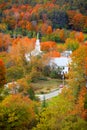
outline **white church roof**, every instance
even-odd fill
[[[50,62],[50,65],[54,64],[60,67],[64,67],[69,66],[67,65],[71,62],[71,58],[65,57],[60,57],[56,58],[52,58]]]
[[[71,63],[71,58],[69,57],[59,57],[57,58],[51,58],[49,65],[52,67],[58,68],[58,67],[62,68],[61,74],[66,73],[68,73],[69,69],[68,65]]]

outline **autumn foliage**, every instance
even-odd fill
[[[5,66],[2,60],[0,58],[0,87],[2,87],[6,82],[5,75],[6,73]]]
[[[11,38],[9,34],[6,34],[0,33],[0,49],[1,51],[5,51],[9,48],[8,47],[11,43]]]
[[[46,51],[55,50],[57,46],[55,42],[49,41],[45,42],[42,42],[41,45],[41,49],[42,51]]]
[[[67,49],[70,50],[74,51],[79,48],[79,43],[77,39],[67,38],[65,44]]]
[[[80,90],[78,98],[76,104],[75,102],[75,106],[72,112],[72,114],[77,115],[78,115],[84,119],[86,119],[87,121],[87,109],[84,108],[85,104],[85,99],[87,92],[86,91],[86,87],[82,87],[82,89]]]
[[[57,51],[53,50],[55,51],[51,51],[46,54],[46,56],[52,58],[50,57],[56,58],[57,56],[57,58],[61,56],[61,54]]]
[[[0,128],[3,129],[1,128],[8,129],[13,129],[13,128],[21,130],[29,128],[30,130],[32,127],[33,123],[35,120],[34,105],[34,104],[28,97],[24,97],[18,94],[16,95],[11,95],[4,99],[0,104]]]
[[[84,34],[81,32],[77,32],[79,33],[76,33],[75,37],[80,43],[84,41]]]
[[[11,50],[10,55],[13,60],[17,62],[22,62],[25,57],[25,54],[30,52],[34,49],[35,45],[35,43],[36,39],[34,38],[30,39],[27,37],[25,37],[21,38],[19,37],[13,40],[13,41]]]
[[[70,26],[74,29],[80,31],[82,31],[87,28],[87,25],[86,27],[87,23],[86,21],[87,17],[87,16],[84,15],[80,13],[75,11],[76,10],[70,10],[67,12],[69,21],[69,26]]]

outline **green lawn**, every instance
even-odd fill
[[[84,33],[84,39],[87,40],[87,33]]]
[[[33,87],[35,91],[35,93],[47,93],[55,89],[58,89],[60,84],[64,83],[62,82],[64,81],[57,79],[53,79],[49,78],[46,80],[39,80],[35,83],[32,83]]]

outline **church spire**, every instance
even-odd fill
[[[39,39],[39,33],[37,33],[37,39]]]

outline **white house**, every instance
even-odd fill
[[[71,58],[69,57],[60,57],[56,58],[51,58],[49,65],[52,67],[54,66],[55,68],[59,68],[58,67],[62,69],[61,73],[68,73],[69,69],[69,65],[71,61]]]

